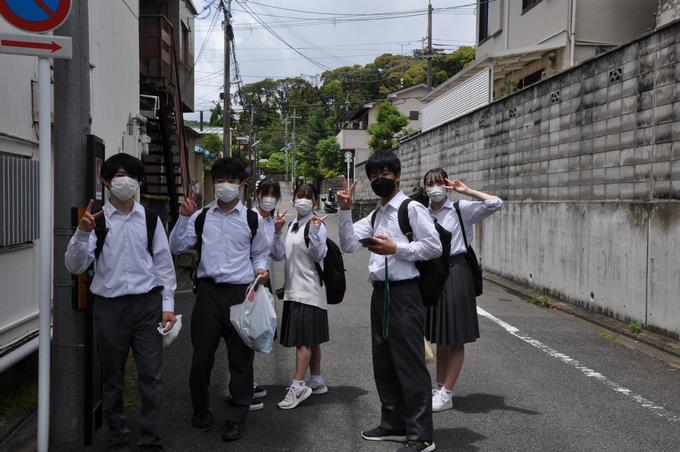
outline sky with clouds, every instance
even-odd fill
[[[427,0],[281,0],[232,0],[232,24],[234,28],[236,56],[243,84],[252,83],[262,79],[304,75],[311,81],[325,69],[356,64],[366,65],[383,53],[406,54],[423,47],[422,39],[427,35]],[[219,0],[192,0],[200,13],[195,22],[195,110],[209,110],[219,98],[223,83],[224,40],[221,25],[223,14],[217,7]],[[475,30],[475,0],[433,0],[433,44],[451,53],[459,45],[473,45]],[[276,33],[277,37],[263,27],[263,23]],[[191,114],[187,118],[195,119],[198,114]],[[299,49],[301,55],[286,45]]]

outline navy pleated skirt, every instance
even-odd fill
[[[464,254],[458,254],[450,258],[450,273],[439,301],[435,306],[428,307],[426,319],[426,337],[430,342],[441,345],[452,345],[473,342],[480,337],[474,284],[471,271]]]
[[[284,301],[281,326],[280,344],[286,347],[313,346],[329,341],[329,332],[327,311],[318,307],[292,301]]]

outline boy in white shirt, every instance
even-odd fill
[[[140,420],[141,436],[138,444],[141,450],[150,451],[163,450],[160,435],[160,421],[162,338],[157,329],[160,320],[166,332],[175,324],[174,301],[176,282],[174,266],[163,226],[156,215],[151,216],[134,198],[144,177],[143,162],[132,156],[121,153],[110,158],[102,165],[101,178],[111,194],[103,209],[93,214],[91,200],[66,251],[65,264],[68,271],[75,274],[85,272],[96,257],[95,272],[90,289],[95,296],[93,308],[94,322],[103,370],[103,411],[109,427],[108,442],[112,450],[129,451],[129,432],[124,414],[122,391],[125,365],[129,350],[133,350],[142,402]]]
[[[435,451],[433,439],[431,380],[425,361],[424,340],[425,310],[418,285],[419,273],[414,262],[434,259],[442,254],[442,245],[432,219],[424,206],[417,202],[410,202],[406,208],[413,235],[413,242],[401,231],[398,219],[399,207],[409,198],[399,190],[401,163],[393,151],[376,151],[367,161],[365,169],[373,190],[380,199],[374,223],[372,214],[352,224],[351,208],[353,194],[357,181],[350,187],[343,180],[343,190],[338,192],[340,249],[347,253],[355,252],[365,246],[372,252],[369,259],[369,278],[374,288],[371,300],[371,327],[374,376],[382,407],[381,423],[378,427],[361,433],[365,440],[407,442],[398,452]]]

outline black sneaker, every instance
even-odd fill
[[[262,410],[264,406],[263,402],[257,399],[253,399],[249,408],[250,411],[255,411]]]
[[[255,399],[262,398],[267,396],[267,391],[265,387],[263,387],[255,385],[253,389],[253,398]]]
[[[428,452],[435,451],[436,447],[434,442],[408,442],[406,445],[398,449],[397,452]]]
[[[226,442],[229,441],[233,441],[237,440],[241,438],[241,429],[239,423],[232,421],[228,420],[223,424],[221,432],[222,440]]]
[[[407,438],[406,437],[405,431],[390,431],[379,426],[375,428],[370,430],[364,431],[361,433],[362,437],[366,440],[373,441],[387,441],[402,442],[406,442]]]
[[[211,412],[207,411],[208,412],[194,414],[192,420],[192,426],[197,429],[206,432],[212,430],[213,426],[213,420]]]

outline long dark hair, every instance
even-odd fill
[[[257,195],[261,197],[272,193],[277,200],[281,200],[281,189],[279,183],[274,179],[267,177],[259,182],[256,192]]]

